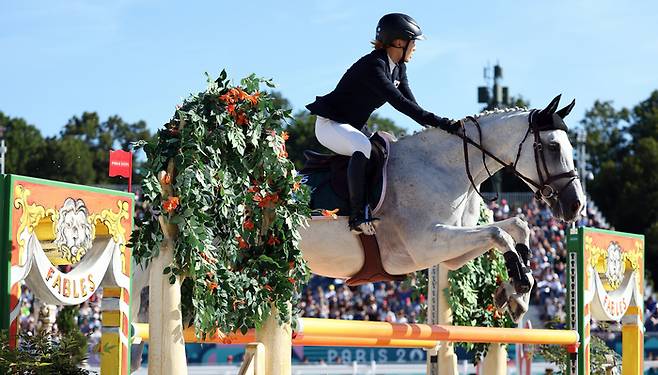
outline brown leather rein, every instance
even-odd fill
[[[533,118],[537,110],[532,110],[528,117],[528,128],[524,137],[518,147],[518,151],[514,163],[508,164],[487,150],[481,145],[482,139],[482,132],[480,124],[475,117],[471,116],[465,118],[474,123],[478,131],[479,139],[479,144],[467,136],[465,126],[463,126],[463,142],[465,163],[467,175],[473,188],[484,201],[488,201],[482,194],[477,187],[471,174],[468,153],[468,143],[482,151],[482,161],[489,177],[493,176],[492,175],[486,163],[485,155],[488,156],[511,171],[518,177],[537,189],[534,195],[537,200],[555,198],[559,197],[563,190],[579,177],[575,169],[570,171],[551,176],[546,163],[543,146],[540,137],[540,131],[534,122]],[[533,146],[537,171],[539,178],[539,183],[524,175],[516,169],[522,151],[522,147],[531,131],[534,136]],[[551,184],[551,183],[562,178],[571,178],[558,192]],[[498,191],[495,197],[489,201],[495,201],[498,199]]]

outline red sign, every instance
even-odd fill
[[[121,176],[127,178],[131,177],[132,171],[132,153],[127,151],[117,150],[119,151],[110,151],[109,168],[109,176],[112,177],[117,176]]]
[[[131,192],[132,188],[132,153],[127,151],[120,150],[114,151],[110,150],[109,167],[109,177],[119,176],[123,177],[128,178],[128,192]]]

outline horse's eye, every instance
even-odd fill
[[[556,152],[560,150],[560,146],[559,143],[555,142],[550,142],[548,145],[548,147],[549,151],[554,152]]]

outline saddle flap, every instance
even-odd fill
[[[323,154],[308,149],[304,153],[306,163],[300,173],[307,176],[306,183],[313,188],[310,206],[314,209],[325,209],[332,210],[339,207],[339,215],[349,215],[349,192],[347,184],[347,168],[349,161],[349,156],[333,154]],[[374,212],[379,209],[383,201],[386,183],[386,167],[391,143],[396,141],[394,136],[386,132],[378,131],[370,137],[372,148],[366,179],[368,186],[368,201]],[[343,202],[337,205],[337,200]]]

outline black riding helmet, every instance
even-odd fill
[[[400,13],[391,13],[383,16],[378,22],[376,32],[376,40],[382,42],[385,46],[389,46],[396,39],[401,39],[409,41],[414,40],[424,40],[425,38],[417,22],[410,16]]]

